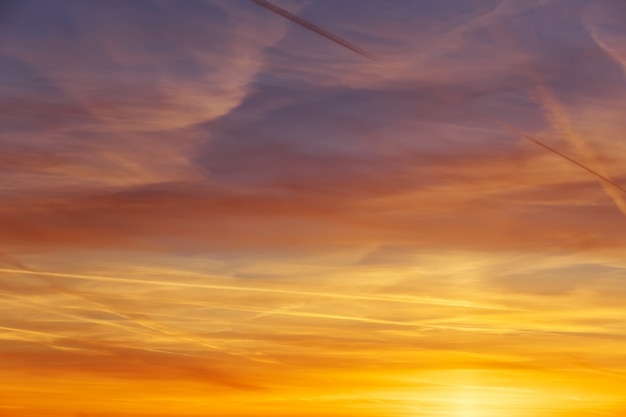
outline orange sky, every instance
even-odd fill
[[[615,1],[555,0],[274,0],[277,4],[381,59],[379,65],[246,0],[12,0],[0,7],[0,380],[0,417],[293,417],[385,416],[390,417],[553,417],[619,416],[626,413],[626,198],[620,189],[522,137],[528,134],[621,186],[626,186],[626,120],[623,115],[626,98],[626,9]]]

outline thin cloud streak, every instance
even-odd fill
[[[553,153],[579,167],[598,178],[602,184],[606,184],[626,194],[626,189],[616,182],[584,164],[581,163],[562,152],[536,139],[531,136],[517,130],[510,126],[506,126],[507,129],[543,148]],[[623,204],[615,204],[623,211]]]
[[[82,280],[88,280],[104,282],[113,282],[172,287],[222,290],[281,294],[292,295],[300,295],[353,300],[381,301],[395,303],[421,304],[442,305],[453,307],[465,308],[492,309],[496,310],[507,309],[507,307],[486,305],[465,301],[447,300],[397,296],[379,296],[302,291],[272,288],[262,288],[246,286],[235,286],[180,282],[164,281],[156,281],[137,279],[110,277],[64,273],[12,269],[4,268],[0,268],[0,272],[58,277]]]
[[[380,64],[384,63],[376,56],[364,49],[359,47],[348,41],[288,11],[266,0],[249,0],[252,2],[274,13],[295,23],[300,26],[313,32],[341,46],[354,52],[363,57]]]

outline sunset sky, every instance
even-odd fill
[[[626,415],[626,191],[626,3],[621,0],[271,0],[273,4],[326,31],[318,34],[250,0],[3,0],[0,5],[0,417],[580,417]]]

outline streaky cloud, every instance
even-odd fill
[[[324,29],[319,26],[308,21],[266,0],[249,0],[254,3],[297,24],[311,31],[328,39],[333,42],[346,48],[372,61],[383,64],[383,61],[370,52]]]

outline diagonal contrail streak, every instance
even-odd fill
[[[624,193],[626,193],[626,189],[622,186],[606,176],[585,165],[556,149],[551,147],[548,145],[539,141],[531,136],[521,132],[517,132],[517,134],[532,142],[541,147],[557,155],[575,165],[585,170],[589,173],[597,177],[598,179]]]
[[[266,0],[249,0],[252,2],[307,29],[324,37],[370,60],[385,66],[385,63],[373,54],[330,32],[304,19],[299,17],[280,7],[273,4]],[[518,136],[525,139],[563,159],[575,165],[593,175],[605,184],[610,185],[621,192],[626,194],[626,189],[611,179],[562,152],[525,133],[516,130],[506,125],[507,130],[514,132]],[[492,116],[488,116],[502,126],[504,123]]]
[[[422,297],[411,297],[388,295],[370,295],[344,294],[335,292],[303,291],[278,288],[270,288],[215,284],[193,283],[173,281],[159,281],[140,279],[66,273],[26,270],[7,268],[0,268],[0,273],[16,273],[64,278],[102,282],[135,284],[177,288],[211,289],[216,290],[250,292],[299,296],[321,297],[338,299],[372,301],[424,305],[439,305],[452,307],[497,310],[512,310],[505,306],[482,304],[469,301]]]
[[[381,60],[374,55],[367,51],[340,37],[282,8],[265,0],[249,0],[254,3],[293,22],[338,44],[370,60],[383,64]]]

